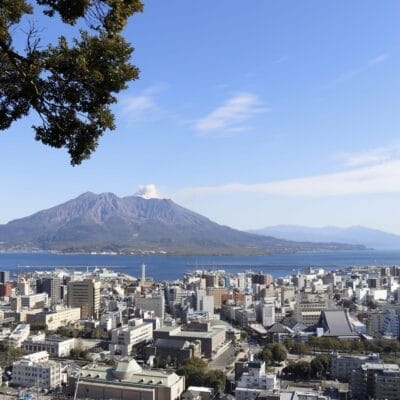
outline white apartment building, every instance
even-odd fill
[[[46,338],[44,333],[29,337],[22,345],[23,349],[28,353],[34,353],[38,352],[45,351],[52,357],[68,357],[75,346],[75,339],[71,338],[65,339],[66,338],[52,337]]]
[[[61,365],[57,362],[49,360],[49,356],[47,352],[39,352],[24,357],[13,363],[13,368],[12,383],[17,386],[30,387],[38,387],[46,389],[53,389],[59,387],[61,384]]]
[[[236,400],[253,400],[257,398],[262,391],[272,391],[279,388],[277,379],[275,374],[266,373],[265,366],[265,362],[257,361],[252,361],[248,363],[248,372],[244,372],[238,382],[235,390],[235,394]]]
[[[208,312],[211,316],[214,312],[214,297],[212,296],[208,296],[206,290],[204,289],[198,289],[196,292],[196,310],[199,311],[204,312]]]
[[[113,355],[118,354],[125,356],[129,355],[131,353],[133,346],[134,346],[140,343],[145,343],[151,341],[153,337],[153,324],[149,323],[143,322],[143,319],[136,319],[130,321],[130,325],[126,327],[117,328],[112,330],[111,338],[111,342],[109,346],[109,349]]]
[[[30,325],[28,324],[19,324],[10,335],[8,339],[8,343],[10,346],[19,347],[22,345],[23,341],[25,341],[28,337],[30,333]]]

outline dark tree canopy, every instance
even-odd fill
[[[40,117],[40,123],[33,126],[36,140],[56,148],[66,148],[70,155],[72,165],[79,164],[94,151],[102,134],[107,130],[115,129],[114,117],[110,109],[111,104],[116,102],[115,94],[126,88],[128,82],[138,78],[139,70],[129,62],[133,48],[125,40],[121,33],[129,17],[135,13],[142,11],[143,6],[140,0],[35,0],[1,0],[0,15],[0,130],[7,130],[13,122],[27,115],[33,109]],[[42,28],[26,21],[28,17],[40,12],[49,18],[49,23],[59,23],[58,16],[64,24],[83,26],[73,39],[61,36],[51,43],[43,43]],[[26,38],[25,49],[16,49],[13,39],[13,34],[23,21],[30,27],[25,30]]]

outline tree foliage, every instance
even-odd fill
[[[310,362],[304,361],[290,362],[289,365],[282,370],[282,374],[287,378],[296,379],[325,378],[330,369],[331,357],[328,355],[318,355]]]
[[[194,357],[194,358],[189,359],[182,365],[177,369],[177,374],[185,377],[185,381],[187,386],[201,386],[210,387],[214,389],[217,394],[220,394],[224,393],[225,386],[226,382],[226,376],[224,372],[220,370],[212,370],[207,372],[207,363],[199,358]]]
[[[115,129],[114,117],[109,106],[116,102],[116,94],[127,87],[127,83],[138,78],[139,70],[129,62],[133,48],[125,40],[121,33],[131,15],[142,10],[143,6],[140,0],[36,0],[36,4],[27,0],[2,0],[0,10],[0,130],[7,130],[12,123],[25,116],[33,109],[40,116],[40,123],[33,125],[36,139],[47,145],[57,148],[66,148],[70,155],[72,165],[78,164],[87,159],[97,146],[100,136],[107,130]],[[41,29],[28,20],[38,13],[43,13],[49,24],[63,23],[70,26],[75,35],[71,37],[61,36],[53,43],[42,43]],[[13,34],[18,28],[25,29],[26,40],[24,49],[16,48],[13,38]]]
[[[16,360],[25,355],[25,351],[22,348],[18,347],[14,347],[9,345],[5,343],[0,343],[0,367],[4,368],[5,367],[9,366]]]
[[[258,355],[258,358],[266,362],[267,366],[275,363],[280,363],[286,360],[287,356],[287,352],[285,347],[281,344],[277,343],[268,343]]]

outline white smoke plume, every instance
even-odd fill
[[[143,185],[139,187],[138,191],[134,195],[137,196],[144,198],[144,199],[161,198],[161,196],[159,192],[154,184],[146,184],[148,185]]]

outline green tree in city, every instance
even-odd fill
[[[326,377],[327,372],[330,370],[331,359],[331,355],[317,355],[310,363],[311,376],[312,376],[316,378],[321,378]]]
[[[224,393],[226,382],[226,376],[224,372],[220,370],[211,370],[207,372],[207,363],[199,358],[194,357],[189,359],[184,363],[176,370],[177,374],[181,376],[185,376],[185,381],[187,386],[203,386],[210,387],[214,389],[216,394],[219,395]]]
[[[0,130],[6,130],[16,121],[26,116],[33,110],[39,117],[38,122],[33,125],[36,140],[55,148],[66,148],[70,156],[72,165],[79,164],[90,156],[97,146],[100,136],[107,130],[115,129],[114,117],[111,111],[111,105],[116,102],[116,94],[127,87],[128,82],[138,79],[140,70],[129,62],[133,48],[124,38],[121,33],[131,15],[142,10],[143,6],[140,0],[35,0],[1,0],[0,12]],[[56,30],[60,23],[67,25],[71,34],[67,37],[62,35],[52,40],[42,34],[44,28],[53,24]],[[25,44],[16,46],[14,33],[18,28],[20,32],[25,32]],[[43,21],[44,26],[35,26],[37,20]],[[39,20],[39,14],[44,17]]]
[[[309,348],[307,345],[301,342],[293,342],[291,347],[290,350],[291,353],[300,355],[304,355],[308,353],[310,349]]]
[[[258,355],[258,358],[263,361],[265,361],[267,365],[270,365],[276,363],[280,363],[286,360],[287,356],[287,352],[285,347],[281,344],[277,343],[268,343]]]

